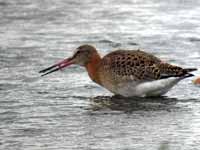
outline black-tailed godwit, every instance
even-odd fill
[[[141,97],[148,96],[158,96],[162,95],[166,93],[175,85],[180,81],[186,78],[194,75],[189,72],[195,71],[195,68],[190,68],[184,69],[180,67],[163,62],[158,58],[146,52],[139,50],[117,50],[112,52],[101,58],[98,52],[95,47],[88,45],[79,46],[73,56],[66,59],[52,66],[40,71],[40,73],[45,73],[41,75],[43,76],[56,71],[73,64],[78,65],[85,67],[87,71],[89,76],[93,81],[102,86],[114,94],[119,95],[126,97],[130,97],[137,96]]]

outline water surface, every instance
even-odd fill
[[[100,1],[96,0],[33,0],[0,0],[0,7],[0,121],[0,149],[9,150],[19,149],[38,150],[62,149],[77,150],[148,150],[166,149],[175,150],[191,150],[200,149],[200,102],[199,87],[195,87],[192,83],[192,79],[186,79],[173,88],[165,97],[154,99],[140,99],[136,98],[128,99],[113,97],[109,92],[90,81],[84,69],[76,66],[72,66],[62,71],[42,78],[38,76],[38,71],[72,54],[72,50],[82,44],[91,44],[97,47],[100,53],[104,55],[112,50],[121,48],[134,49],[140,48],[152,53],[168,62],[185,67],[199,67],[200,61],[200,5],[199,1],[171,0],[167,1],[153,0],[146,1],[142,0]]]

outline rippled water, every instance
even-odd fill
[[[0,112],[0,149],[5,150],[23,149],[34,150],[66,149],[73,150],[131,150],[135,149],[140,150],[191,150],[200,149],[200,102],[199,87],[195,87],[192,83],[192,79],[187,79],[181,82],[163,98],[149,99],[125,99],[113,97],[108,91],[91,82],[83,68],[73,66],[61,72],[55,73],[45,77],[39,77],[38,71],[66,57],[71,55],[73,49],[82,44],[91,44],[96,46],[103,55],[114,49],[123,48],[132,49],[141,48],[158,56],[166,61],[186,67],[200,67],[200,2],[196,0],[171,0],[167,1],[155,0],[123,0],[119,1],[95,0],[23,0],[0,0]]]

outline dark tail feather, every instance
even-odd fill
[[[190,77],[195,76],[193,74],[189,73],[185,74],[180,76],[181,75],[163,75],[159,78],[162,79],[164,79],[172,77],[179,77],[183,78],[181,79]]]
[[[177,77],[186,78],[194,76],[191,72],[190,74],[190,72],[198,70],[195,68],[185,68],[187,69],[182,69],[180,73],[174,74],[165,74],[161,75],[160,79],[163,79],[171,77]]]
[[[183,78],[193,77],[194,75],[189,73],[185,75],[184,74]]]
[[[186,74],[182,77],[185,78],[186,78],[194,76],[193,74],[189,73],[190,72],[196,71],[198,69],[196,68],[185,68],[187,69],[183,69],[185,73]]]

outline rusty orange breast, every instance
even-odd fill
[[[99,84],[101,84],[99,77],[98,68],[100,64],[101,60],[100,56],[98,55],[100,54],[93,54],[93,55],[89,63],[85,66],[87,70],[89,77],[95,82]]]

